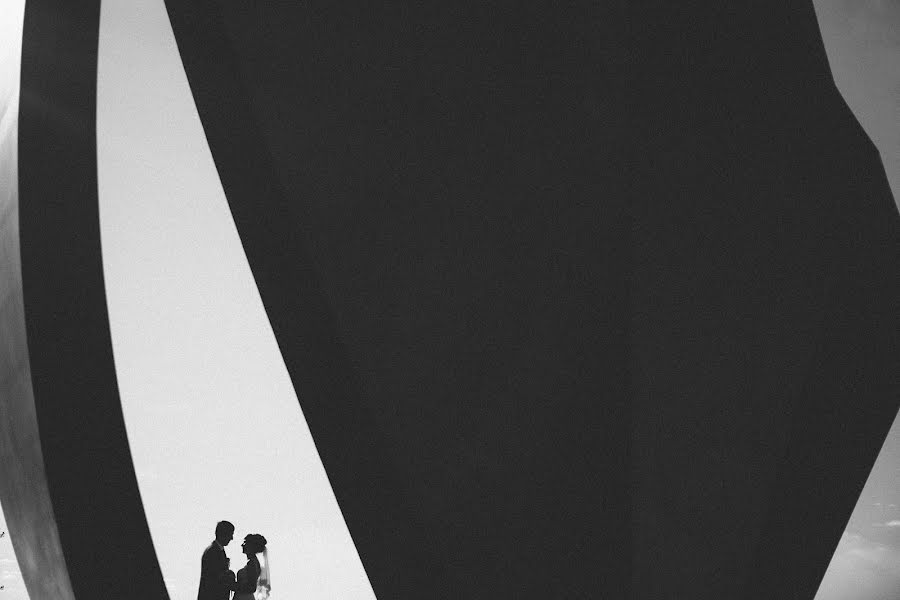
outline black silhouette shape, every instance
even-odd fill
[[[228,600],[234,583],[234,573],[229,570],[229,562],[224,549],[233,538],[234,530],[234,525],[227,521],[221,521],[216,525],[215,534],[215,540],[204,550],[201,561],[201,572],[197,600]]]
[[[242,551],[247,557],[247,564],[237,572],[235,585],[233,587],[235,594],[232,600],[254,600],[254,594],[257,589],[257,584],[261,571],[261,567],[258,559],[256,555],[264,551],[267,541],[265,537],[260,534],[249,534],[245,538],[242,544]]]

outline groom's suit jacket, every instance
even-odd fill
[[[214,541],[203,551],[201,562],[201,573],[197,600],[228,600],[230,596],[230,589],[229,582],[226,576],[227,569],[226,555],[223,548]]]

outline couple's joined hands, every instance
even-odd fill
[[[232,570],[227,570],[222,573],[221,577],[221,581],[223,586],[233,590],[236,582],[236,575]]]

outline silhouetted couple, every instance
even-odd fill
[[[264,576],[257,555],[266,551],[266,540],[261,534],[250,534],[245,537],[242,546],[242,551],[247,557],[247,564],[235,574],[229,569],[230,565],[224,547],[228,545],[233,538],[235,526],[227,521],[221,521],[215,527],[215,540],[204,550],[201,561],[201,572],[198,596],[198,600],[228,600],[234,590],[233,600],[255,600],[258,587],[260,591],[260,597],[264,598],[268,596],[268,572]],[[268,571],[268,559],[266,560],[266,571]]]

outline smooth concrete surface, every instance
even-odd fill
[[[812,5],[785,3],[698,6],[617,2],[533,3],[527,8],[426,2],[410,8],[311,1],[293,5],[167,2],[180,51],[238,229],[297,393],[376,594],[383,597],[792,598],[812,597],[898,406],[898,215],[877,154],[834,87]]]
[[[835,87],[811,3],[733,3],[724,8],[678,4],[635,9],[635,128],[632,149],[639,169],[634,175],[631,311],[634,593],[634,598],[812,598],[900,404],[897,358],[900,354],[900,221],[878,153]]]
[[[3,69],[4,80],[0,82],[0,474],[0,499],[21,573],[31,600],[51,599],[70,600],[74,598],[66,569],[45,473],[35,408],[26,336],[20,255],[18,176],[19,57],[21,52],[21,27],[16,38],[2,40],[0,51],[14,56],[14,68]],[[22,19],[23,3],[11,3],[12,14],[3,14],[2,19]]]
[[[547,2],[525,7],[431,3],[410,5],[310,2],[288,6],[166,2],[182,59],[234,219],[297,395],[376,596],[380,598],[616,598],[629,583],[628,435],[625,256],[628,250],[619,146],[627,131],[624,104],[614,101],[627,85],[615,69],[616,3],[559,7]]]

